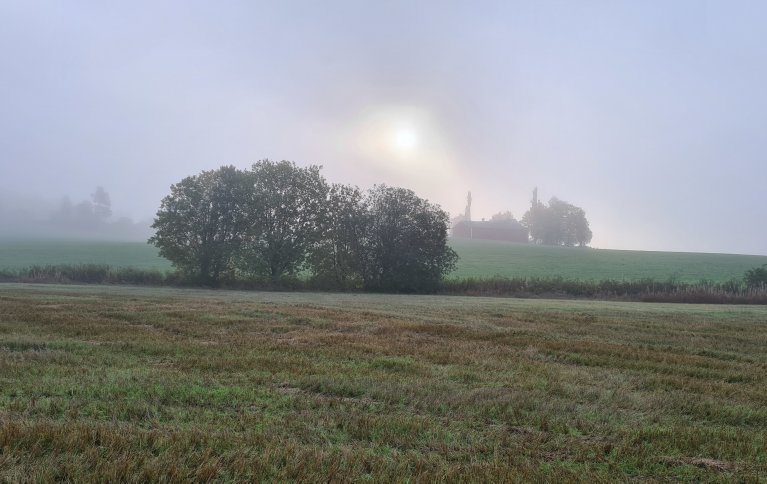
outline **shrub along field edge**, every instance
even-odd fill
[[[435,293],[447,295],[514,297],[576,298],[581,299],[720,304],[767,304],[767,285],[749,286],[745,281],[735,279],[722,283],[707,281],[688,283],[675,280],[658,281],[649,279],[622,281],[614,280],[586,281],[556,277],[494,277],[450,279],[444,281]],[[205,286],[191,277],[179,272],[114,267],[98,264],[56,265],[32,266],[24,269],[0,271],[0,282],[49,283],[126,284],[130,285],[196,287]],[[268,278],[230,278],[223,279],[218,287],[230,289],[257,290],[309,290],[339,291],[339,288],[319,280],[295,278],[283,278],[276,282]]]
[[[471,278],[444,280],[440,293],[451,295],[525,297],[554,297],[608,300],[624,300],[646,302],[667,302],[717,304],[767,304],[767,286],[749,287],[742,281],[734,279],[723,283],[717,283],[705,280],[695,283],[680,282],[673,279],[662,281],[647,279],[628,281],[609,280],[595,281],[584,281],[557,277],[551,278],[510,278],[499,277],[495,278]]]

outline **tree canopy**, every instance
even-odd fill
[[[262,160],[253,165],[250,170],[239,170],[230,166],[188,177],[171,187],[171,193],[163,199],[154,224],[157,233],[149,239],[176,267],[207,285],[217,285],[223,277],[258,277],[277,282],[284,278],[307,274],[329,287],[401,292],[420,292],[434,290],[444,276],[454,268],[457,256],[447,245],[448,214],[409,190],[379,185],[364,193],[356,187],[345,185],[329,185],[321,175],[319,166],[300,167],[291,162]]]
[[[529,230],[531,239],[536,243],[542,245],[577,246],[585,246],[591,241],[592,235],[584,210],[566,202],[553,197],[547,205],[537,201],[524,215],[521,222]]]
[[[362,275],[363,265],[363,248],[366,240],[369,223],[369,214],[366,200],[359,188],[348,185],[333,184],[329,190],[322,233],[309,256],[314,278],[327,286],[342,288],[361,287],[364,279]]]
[[[320,167],[314,165],[304,168],[287,161],[273,162],[266,159],[256,163],[246,175],[248,189],[244,195],[245,218],[247,223],[242,253],[244,266],[252,272],[268,276],[275,281],[286,275],[294,276],[303,265],[311,247],[318,243],[326,217],[328,184],[320,174]]]
[[[182,271],[196,278],[202,283],[212,285],[217,283],[223,273],[233,269],[233,258],[237,255],[242,239],[245,222],[243,207],[245,189],[243,173],[231,165],[185,178],[178,183],[171,186],[171,193],[163,199],[153,226],[157,233],[148,240],[160,249],[160,254]]]
[[[503,212],[499,212],[491,216],[490,220],[493,221],[516,221],[515,217],[513,216],[512,212],[507,210],[508,211]]]
[[[417,292],[434,290],[444,275],[453,270],[457,259],[456,253],[446,245],[447,239],[448,214],[436,206],[419,197],[411,190],[378,185],[369,191],[366,197],[367,215],[361,261],[365,288],[375,290]]]

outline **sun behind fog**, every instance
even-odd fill
[[[397,130],[394,141],[394,145],[396,149],[404,153],[408,153],[415,149],[418,141],[417,136],[414,130],[408,128],[405,128]]]
[[[415,106],[381,105],[368,107],[349,123],[350,130],[342,132],[338,142],[345,143],[347,139],[354,139],[358,151],[354,154],[367,162],[401,175],[407,175],[409,180],[418,175],[432,182],[438,176],[444,179],[453,175],[451,154],[434,118],[427,109]]]

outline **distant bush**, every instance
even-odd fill
[[[16,270],[0,269],[0,282],[48,283],[119,284],[150,286],[166,286],[199,287],[206,285],[199,278],[181,271],[162,272],[157,270],[115,267],[99,264],[80,264],[78,265],[39,265]],[[318,286],[311,286],[305,281],[296,277],[284,277],[276,281],[268,277],[250,276],[237,278],[231,277],[221,278],[220,287],[231,289],[286,290],[301,290],[309,288],[322,289]]]
[[[454,295],[522,297],[540,297],[583,298],[609,300],[627,300],[653,302],[706,303],[715,304],[767,304],[767,286],[750,287],[742,281],[734,279],[720,284],[705,280],[694,283],[684,283],[672,278],[665,281],[658,281],[647,279],[628,281],[605,280],[599,281],[584,281],[555,277],[551,278],[527,277],[513,278],[496,277],[492,278],[470,278],[445,280],[439,293]]]
[[[97,264],[80,264],[78,265],[49,265],[31,266],[27,268],[16,270],[5,270],[0,273],[0,281],[7,282],[67,283],[106,284],[164,285],[177,281],[171,273],[165,273],[154,270],[146,270],[131,268],[113,268],[107,265]]]
[[[430,292],[447,295],[518,297],[575,298],[603,300],[619,300],[656,302],[723,304],[767,304],[767,284],[759,283],[755,285],[749,279],[718,282],[703,280],[696,283],[685,283],[673,278],[663,281],[648,279],[621,281],[616,280],[586,281],[562,278],[524,277],[514,278],[494,277],[490,278],[475,278],[449,279]],[[200,280],[183,272],[165,272],[127,268],[113,268],[106,265],[87,264],[83,265],[56,265],[34,266],[19,270],[0,270],[0,282],[62,283],[111,284],[128,284],[132,285],[198,287],[203,285]],[[219,286],[228,289],[290,291],[313,290],[339,290],[336,281],[313,278],[285,277],[275,280],[268,276],[253,275],[237,277],[230,275],[221,279]],[[757,274],[764,274],[765,268],[754,269]]]
[[[767,263],[761,267],[756,268],[746,271],[744,278],[745,282],[749,288],[763,288],[767,287]]]

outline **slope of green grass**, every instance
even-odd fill
[[[159,256],[156,248],[146,243],[138,242],[128,242],[82,241],[62,240],[4,241],[0,240],[0,269],[20,269],[35,265],[94,264],[103,264],[115,267],[131,267],[139,269],[151,269],[164,270],[172,268],[170,262]]]
[[[672,277],[684,282],[697,282],[703,279],[721,282],[734,278],[741,279],[746,270],[767,264],[767,256],[613,250],[529,246],[489,241],[467,240],[452,240],[450,244],[460,256],[456,271],[449,277],[487,277],[497,275],[511,277],[533,276],[540,277],[560,277],[584,280],[601,280],[605,279],[630,280],[649,278],[657,280],[666,280]]]
[[[418,296],[240,292],[104,286],[0,285],[0,481],[120,481],[487,482],[757,481],[767,473],[767,353],[767,308]]]
[[[683,282],[697,282],[703,279],[721,282],[734,278],[742,278],[745,271],[767,263],[767,256],[606,250],[525,246],[489,241],[451,240],[450,244],[461,257],[456,270],[449,276],[454,278],[503,276],[512,277],[558,277],[585,280],[601,280],[605,279],[632,280],[648,278],[662,281],[674,277]],[[159,256],[156,248],[146,243],[136,242],[17,241],[0,241],[0,269],[17,269],[34,265],[57,264],[105,264],[115,267],[132,267],[140,269],[170,269],[172,264]]]

